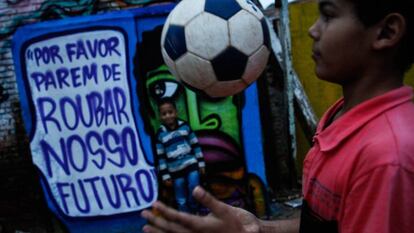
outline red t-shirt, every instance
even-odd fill
[[[342,99],[332,106],[321,120],[314,138],[314,144],[304,161],[303,184],[304,202],[301,219],[301,232],[382,233],[414,233],[414,105],[412,101],[413,93],[411,87],[402,87],[364,102],[347,112],[325,128],[326,124],[343,105]]]

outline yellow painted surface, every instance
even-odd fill
[[[330,105],[334,103],[341,95],[341,88],[337,85],[325,82],[318,79],[314,73],[314,63],[311,57],[312,41],[308,34],[308,29],[314,22],[318,16],[317,1],[311,0],[290,4],[289,10],[290,16],[290,24],[292,48],[292,54],[294,67],[302,83],[317,116],[320,118]],[[303,159],[310,146],[307,142],[299,125],[297,125],[298,156],[297,167],[299,174],[301,174]],[[407,85],[410,85],[414,87],[414,68],[407,73],[405,80]]]

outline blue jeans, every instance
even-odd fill
[[[195,213],[198,209],[198,205],[192,195],[192,192],[197,185],[199,185],[199,173],[197,170],[189,173],[186,176],[177,178],[174,181],[174,188],[177,206],[179,211],[181,211],[189,213]]]

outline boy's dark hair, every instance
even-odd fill
[[[171,98],[165,97],[167,98],[162,98],[157,102],[158,108],[165,104],[171,104],[176,110],[176,105],[174,100]]]
[[[400,69],[404,72],[409,69],[414,61],[414,11],[414,0],[349,0],[354,6],[354,8],[358,17],[363,24],[368,27],[371,26],[380,21],[387,15],[391,13],[399,13],[405,18],[406,22],[406,34],[402,39],[397,58],[396,63]]]

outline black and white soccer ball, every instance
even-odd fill
[[[221,97],[233,95],[240,92],[248,86],[258,78],[266,66],[270,52],[269,31],[263,14],[257,6],[249,0],[182,0],[170,13],[163,28],[161,39],[161,48],[163,57],[171,72],[177,79],[193,90],[204,93],[212,97]]]

